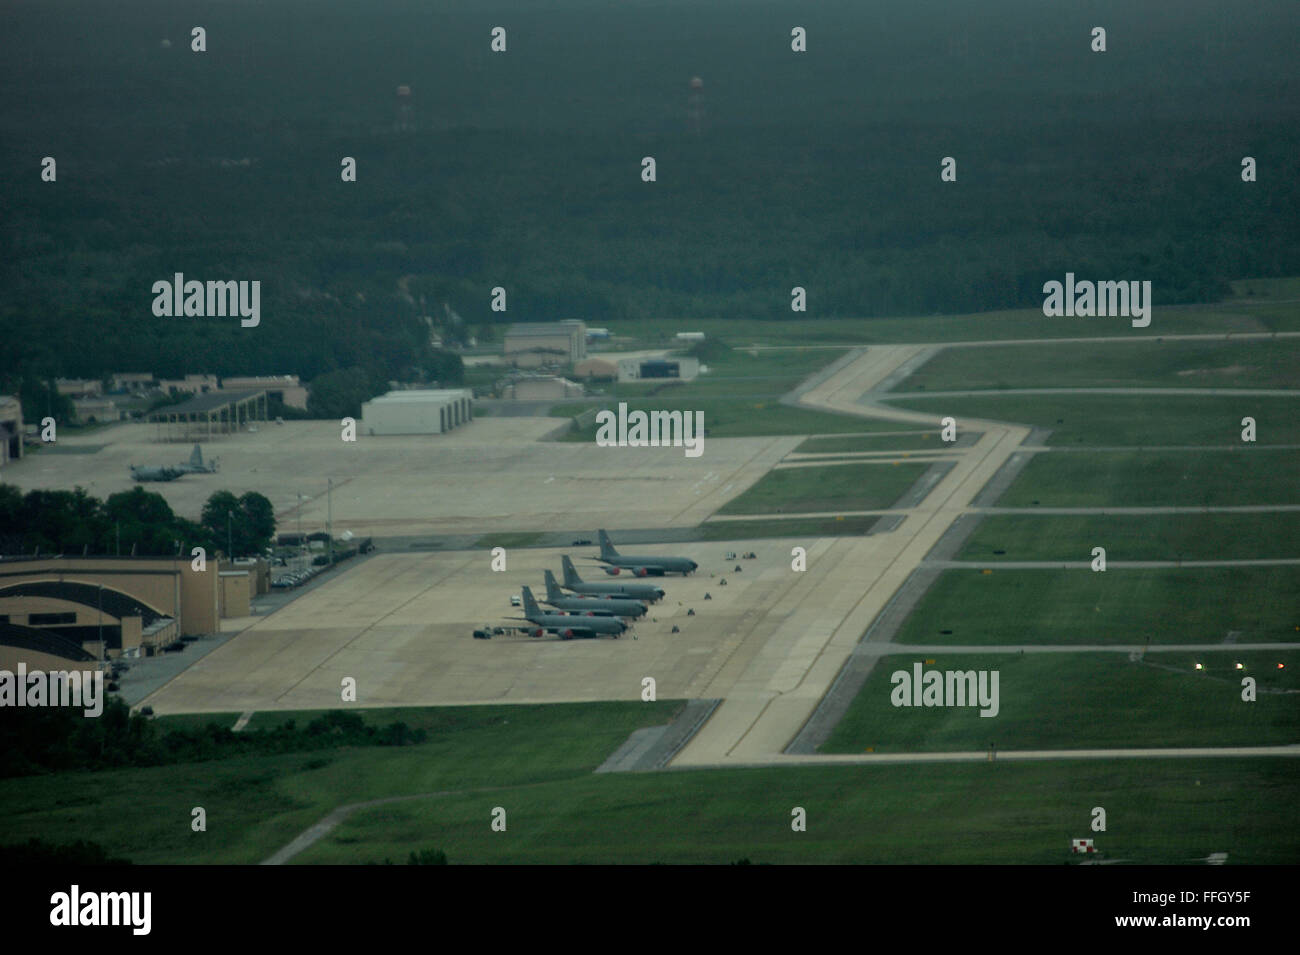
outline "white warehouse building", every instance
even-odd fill
[[[472,391],[468,389],[439,389],[435,390],[407,390],[391,391],[362,404],[362,433],[370,435],[442,434],[472,419]]]

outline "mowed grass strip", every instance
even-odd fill
[[[869,533],[881,518],[874,516],[844,516],[846,517],[741,521],[713,521],[700,526],[701,539],[708,541],[748,540],[768,538],[806,538],[860,536]]]
[[[403,862],[412,850],[441,848],[453,864],[673,863],[726,864],[744,859],[753,863],[1002,864],[1062,864],[1082,861],[1069,851],[1071,837],[1093,837],[1104,856],[1138,863],[1193,864],[1216,852],[1228,852],[1230,863],[1292,864],[1300,861],[1300,833],[1293,823],[1300,779],[1292,760],[1191,759],[775,768],[604,775],[482,794],[454,796],[359,811],[295,860],[302,863]],[[1088,809],[1105,805],[1109,831],[1102,835],[1087,831]],[[807,810],[807,832],[791,831],[791,809],[797,805]],[[507,831],[490,831],[491,809],[507,809]]]
[[[1040,307],[945,315],[890,317],[806,318],[785,321],[693,318],[660,318],[618,321],[616,332],[639,338],[638,348],[674,347],[676,332],[703,331],[711,338],[720,337],[740,349],[751,343],[802,346],[822,344],[868,344],[1108,337],[1120,335],[1262,333],[1300,329],[1300,314],[1291,303],[1260,307],[1263,295],[1246,296],[1243,290],[1240,304],[1231,301],[1197,308],[1155,308],[1151,327],[1134,330],[1127,318],[1046,318]],[[1296,294],[1270,291],[1269,297],[1294,298]]]
[[[819,437],[807,439],[795,449],[795,453],[837,453],[930,450],[950,450],[952,446],[941,441],[939,431],[920,434],[902,434],[892,435],[888,432],[877,434],[846,437]]]
[[[881,753],[987,750],[992,742],[1000,750],[1287,745],[1300,741],[1300,696],[1295,692],[1300,683],[1300,652],[1281,651],[1274,653],[1148,653],[1140,663],[1121,653],[1032,653],[901,655],[881,658],[822,750],[826,752],[861,752],[870,747]],[[998,672],[996,715],[982,716],[978,698],[960,706],[893,705],[896,689],[912,703],[914,664],[922,662],[922,672]],[[1256,701],[1243,702],[1241,678],[1247,675],[1257,680]],[[894,682],[894,673],[906,673],[909,682]]]
[[[770,471],[746,491],[722,507],[718,513],[735,514],[796,513],[865,510],[886,508],[901,497],[928,469],[928,464],[892,464],[878,463],[794,468]]]
[[[637,728],[669,723],[681,703],[658,702],[452,707],[357,710],[368,724],[383,726],[398,720],[429,733],[426,743],[399,747],[347,747],[95,772],[71,772],[0,780],[0,806],[5,818],[3,841],[11,845],[34,837],[65,844],[79,839],[97,842],[114,855],[139,863],[250,864],[260,862],[340,805],[363,800],[428,792],[485,789],[588,775]],[[249,726],[265,728],[295,718],[301,727],[321,712],[256,714]],[[208,833],[190,831],[190,810],[197,805],[207,809]],[[234,723],[234,714],[218,714],[212,720],[226,727]],[[193,721],[187,717],[175,725],[192,729]]]
[[[1238,642],[1300,642],[1300,566],[1266,567],[1115,569],[1095,573],[1086,567],[1075,570],[948,570],[932,585],[900,629],[895,641],[901,644],[958,645],[1107,645],[1218,644],[1233,633]]]
[[[1300,512],[1244,513],[1199,513],[1172,515],[990,515],[983,518],[956,558],[971,561],[1091,560],[1092,547],[1104,546],[1109,561],[1166,560],[1219,560],[1273,558],[1300,558]]]
[[[1289,339],[1241,341],[1155,341],[1072,343],[1065,345],[1009,345],[981,348],[954,348],[941,351],[894,389],[894,393],[1022,388],[1111,387],[1300,388],[1300,341]]]
[[[1043,453],[1035,455],[1004,495],[997,502],[997,506],[1014,507],[1132,507],[1262,505],[1300,503],[1296,480],[1300,472],[1300,451],[1263,450],[1239,452],[1147,451],[1099,451],[1091,454]]]
[[[909,395],[889,402],[891,406],[956,417],[960,429],[964,419],[991,419],[1052,429],[1047,444],[1055,446],[1218,446],[1241,445],[1242,418],[1255,418],[1257,444],[1300,444],[1300,397],[1161,395],[983,395],[942,398]]]

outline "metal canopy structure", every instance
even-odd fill
[[[253,421],[268,421],[268,399],[266,390],[212,392],[196,396],[180,404],[160,409],[149,417],[158,425],[157,440],[187,442],[211,438],[216,435],[234,433]]]

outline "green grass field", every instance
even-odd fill
[[[754,863],[999,864],[1061,864],[1081,861],[1069,852],[1070,838],[1095,836],[1088,827],[1094,805],[1107,808],[1107,833],[1095,834],[1098,850],[1110,858],[1145,863],[1188,864],[1203,860],[1212,852],[1229,852],[1231,863],[1293,864],[1300,859],[1300,839],[1293,821],[1300,780],[1290,761],[1253,759],[1187,760],[1123,761],[783,768],[697,771],[592,777],[419,801],[359,811],[295,861],[329,863],[405,858],[413,848],[441,848],[454,863],[727,863],[745,859]],[[494,833],[488,826],[492,808],[507,810],[507,831]],[[797,805],[807,812],[807,831],[792,832],[790,814]]]
[[[1047,444],[1059,446],[1072,445],[1120,446],[1241,445],[1242,419],[1249,416],[1256,420],[1256,444],[1300,444],[1300,398],[1239,396],[1091,395],[1056,396],[1048,395],[967,396],[942,399],[909,394],[890,405],[925,412],[955,416],[960,429],[964,419],[992,419],[1052,429]]]
[[[951,447],[940,440],[938,430],[921,434],[891,434],[887,432],[878,434],[846,437],[820,437],[807,439],[795,449],[795,453],[846,453],[876,451],[944,450]]]
[[[999,506],[1018,507],[1044,506],[1083,507],[1210,506],[1284,504],[1295,502],[1296,475],[1300,473],[1300,451],[1261,450],[1237,452],[1098,452],[1089,454],[1047,453],[1035,455],[1012,486],[997,502]]]
[[[928,464],[849,464],[821,467],[804,467],[770,471],[746,491],[723,506],[718,514],[758,514],[864,510],[887,508],[911,487],[928,469]]]
[[[869,318],[825,319],[810,317],[788,322],[707,318],[631,320],[611,324],[612,333],[638,338],[638,347],[669,347],[680,331],[702,331],[712,338],[719,337],[738,347],[753,344],[803,346],[1040,339],[1191,334],[1257,333],[1300,330],[1300,315],[1294,305],[1259,304],[1274,298],[1282,300],[1299,296],[1276,291],[1280,286],[1264,284],[1272,280],[1255,280],[1253,287],[1262,293],[1202,308],[1155,309],[1150,327],[1136,330],[1124,319],[1046,318],[1038,308],[946,315]]]
[[[993,515],[983,518],[956,558],[961,560],[1000,561],[1053,560],[1090,560],[1093,546],[1105,546],[1108,560],[1220,560],[1266,558],[1300,558],[1300,512],[1269,512],[1265,513],[1201,513],[1170,515]]]
[[[1068,346],[1008,345],[998,347],[945,349],[901,383],[894,393],[926,391],[1078,387],[1111,387],[1300,388],[1300,342],[1294,339],[1237,341],[1233,342],[1173,341],[1076,343]]]
[[[1119,653],[935,654],[923,670],[998,671],[998,708],[995,716],[982,716],[980,706],[893,706],[894,672],[913,673],[918,654],[881,657],[822,752],[861,752],[870,747],[880,753],[987,750],[991,741],[1001,750],[1284,745],[1300,742],[1300,655],[1294,651],[1275,652],[1149,653],[1140,664]],[[1243,702],[1241,680],[1245,675],[1258,681],[1255,702]]]
[[[868,533],[881,518],[873,516],[846,516],[838,518],[822,518],[708,522],[700,526],[702,540],[712,541],[745,540],[771,538],[804,538],[858,536]]]
[[[1075,570],[945,570],[902,626],[895,640],[901,644],[964,645],[1114,645],[1220,643],[1233,631],[1240,643],[1300,641],[1300,566],[1139,569],[1094,572],[1086,568]]]
[[[431,734],[426,744],[258,756],[156,768],[61,774],[0,781],[7,844],[37,836],[62,842],[88,838],[137,863],[254,863],[270,855],[342,804],[391,796],[447,793],[359,811],[294,861],[306,863],[402,862],[413,849],[441,848],[453,863],[588,863],[697,862],[1058,863],[1070,861],[1068,839],[1083,834],[1091,805],[1106,805],[1113,835],[1097,845],[1114,856],[1149,862],[1190,862],[1216,851],[1230,851],[1234,862],[1295,863],[1300,849],[1290,818],[1300,794],[1300,777],[1281,760],[1243,759],[785,768],[594,776],[590,771],[635,728],[666,721],[677,705],[665,702],[412,709],[364,711],[368,723],[400,719]],[[311,719],[316,713],[257,713],[249,727]],[[792,833],[788,820],[796,804],[808,812],[808,832]],[[199,805],[207,809],[208,832],[190,831],[190,810]],[[488,822],[496,805],[507,809],[507,832],[491,832]],[[187,716],[163,724],[193,725]]]
[[[332,750],[234,758],[168,766],[52,775],[0,780],[0,805],[5,813],[4,842],[13,844],[35,836],[67,843],[79,839],[98,842],[112,853],[138,863],[257,863],[341,803],[414,793],[524,785],[590,774],[635,728],[668,723],[680,704],[661,700],[656,703],[606,703],[357,710],[369,724],[384,725],[398,719],[429,734],[427,743],[403,747],[345,747]],[[318,713],[256,714],[249,727],[262,729],[291,718],[303,725]],[[207,809],[208,832],[190,831],[190,812],[195,805]],[[233,724],[233,714],[214,716],[221,725]],[[193,727],[193,716],[178,719],[177,727]]]

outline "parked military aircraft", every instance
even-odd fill
[[[543,602],[560,610],[584,614],[637,618],[645,615],[647,611],[646,605],[638,600],[611,598],[600,598],[588,596],[565,594],[557,583],[550,569],[544,571],[546,586],[546,596]]]
[[[183,474],[200,473],[216,473],[218,469],[218,463],[215,459],[209,464],[204,463],[200,445],[196,444],[193,449],[189,461],[178,465],[177,469]]]
[[[600,556],[595,559],[607,565],[606,572],[615,576],[622,570],[630,570],[634,576],[663,576],[667,571],[688,575],[698,568],[698,564],[692,560],[682,557],[660,556],[633,556],[620,554],[613,545],[607,533],[603,529],[598,532],[600,547]]]
[[[575,638],[592,638],[609,633],[616,638],[628,629],[628,624],[616,616],[592,616],[573,614],[546,613],[541,610],[528,587],[524,585],[521,589],[525,619],[533,626],[529,628],[533,636],[538,637],[547,632],[557,634],[563,640]]]
[[[138,467],[131,464],[130,469],[131,477],[138,482],[169,482],[181,477],[184,472],[177,468],[165,466],[157,467]]]
[[[663,598],[665,592],[654,584],[630,582],[586,582],[579,577],[569,557],[565,555],[562,559],[565,588],[577,594],[599,597],[617,597],[654,602]]]

